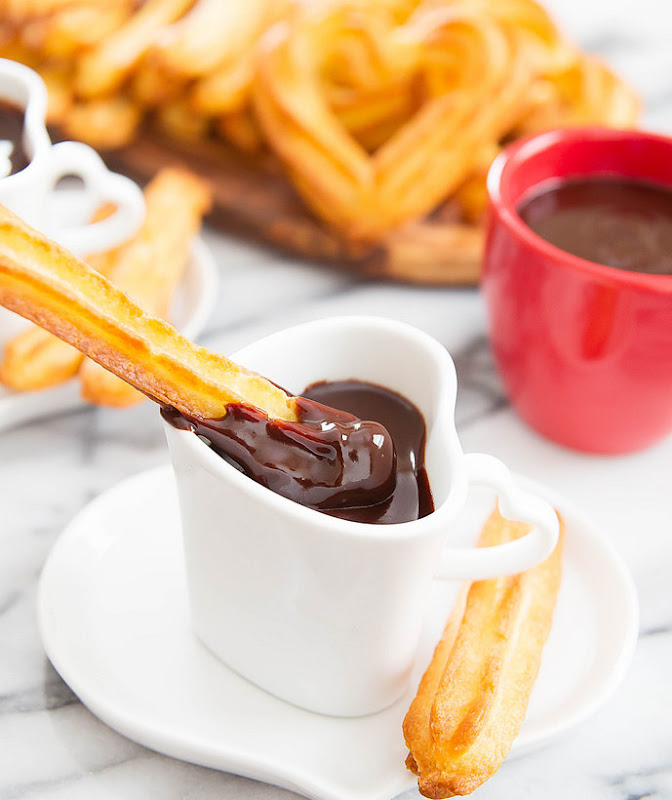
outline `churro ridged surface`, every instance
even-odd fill
[[[292,399],[268,380],[246,370],[223,356],[215,354],[189,341],[167,323],[146,313],[124,293],[102,275],[50,240],[35,231],[8,210],[0,206],[0,303],[46,329],[159,402],[194,416],[220,418],[226,416],[227,404],[245,402],[279,418],[295,419]]]
[[[550,631],[562,574],[564,527],[561,519],[561,539],[553,554],[539,566],[518,575],[477,582],[463,588],[405,719],[403,729],[409,752],[407,767],[417,774],[420,792],[428,798],[443,798],[469,794],[494,774],[506,757],[523,721],[541,662],[544,645]],[[479,542],[479,546],[489,546],[517,539],[528,530],[527,526],[507,520],[495,511],[484,526]]]

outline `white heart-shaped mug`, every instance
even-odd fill
[[[221,458],[193,433],[164,423],[180,501],[192,627],[210,650],[237,672],[278,697],[312,711],[339,716],[359,716],[390,706],[406,689],[420,634],[428,591],[433,579],[481,579],[516,573],[537,564],[551,553],[558,538],[558,519],[553,509],[543,500],[520,489],[504,464],[489,455],[463,453],[453,420],[458,383],[452,358],[440,343],[414,327],[377,317],[335,317],[299,325],[266,337],[234,354],[233,359],[298,395],[314,381],[359,379],[390,388],[413,402],[423,414],[427,426],[426,465],[436,510],[420,520],[384,526],[348,521],[307,508],[260,486]],[[498,492],[503,515],[533,524],[531,532],[516,541],[488,548],[447,548],[452,528],[466,501],[469,485],[487,484]]]

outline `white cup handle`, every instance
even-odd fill
[[[518,520],[534,526],[527,534],[513,541],[484,548],[444,549],[436,574],[436,578],[482,580],[521,572],[538,564],[549,556],[557,544],[559,533],[559,523],[557,515],[551,505],[541,498],[524,490],[517,485],[509,469],[494,456],[475,453],[463,456],[470,485],[482,485],[492,488],[498,493],[500,512],[509,519]]]
[[[111,249],[129,238],[136,232],[143,220],[145,211],[144,200],[141,189],[130,179],[109,170],[95,150],[82,143],[69,141],[55,144],[50,151],[50,185],[52,190],[61,178],[71,175],[81,178],[88,196],[87,203],[92,212],[102,204],[108,202],[116,206],[116,211],[109,217],[103,220],[87,224],[65,227],[49,233],[65,247],[80,256]]]

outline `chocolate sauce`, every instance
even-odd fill
[[[582,180],[572,180],[533,195],[518,208],[519,215],[529,227],[548,242],[572,254],[591,261],[624,270],[654,274],[672,274],[672,190],[642,182],[604,177]]]
[[[30,160],[24,148],[23,139],[24,111],[0,100],[0,142],[6,141],[11,144],[11,151],[9,157],[11,172],[2,171],[2,161],[0,158],[0,177],[19,172],[27,166]]]
[[[302,393],[304,397],[350,413],[361,419],[373,419],[382,424],[391,436],[396,451],[396,484],[393,494],[385,503],[340,511],[337,516],[356,521],[375,523],[399,523],[421,518],[435,510],[424,462],[426,431],[424,418],[416,406],[402,396],[384,387],[355,380],[313,383]]]
[[[375,523],[404,522],[424,516],[434,510],[424,463],[425,424],[421,414],[411,403],[390,390],[359,381],[313,383],[297,400],[298,422],[271,420],[258,410],[243,405],[231,405],[225,418],[218,420],[189,418],[172,408],[162,408],[163,417],[175,427],[193,431],[224,458],[258,483],[303,505],[350,520]]]

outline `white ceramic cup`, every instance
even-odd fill
[[[519,489],[506,467],[492,456],[462,453],[453,418],[457,388],[455,368],[445,348],[427,334],[405,324],[374,317],[339,317],[303,324],[269,336],[235,354],[232,358],[297,394],[315,380],[363,379],[392,389],[412,401],[424,415],[427,428],[426,465],[436,510],[420,520],[390,525],[365,524],[335,518],[300,505],[257,484],[221,458],[194,434],[165,425],[180,501],[192,622],[195,632],[212,651],[237,672],[278,697],[302,707],[329,715],[356,716],[374,712],[391,704],[406,688],[421,630],[427,594],[433,578],[479,579],[520,572],[549,556],[558,538],[558,519],[548,503]],[[502,514],[535,525],[525,538],[490,548],[447,549],[446,544],[472,484],[484,484],[498,491]]]
[[[137,230],[144,216],[144,201],[140,188],[130,179],[109,171],[102,160],[92,148],[77,142],[64,142],[52,145],[45,124],[47,105],[47,93],[43,81],[34,71],[23,65],[7,59],[0,59],[0,100],[24,111],[23,145],[29,160],[28,166],[18,172],[0,178],[0,202],[35,228],[77,254],[82,255],[110,249],[128,238]],[[84,201],[82,205],[89,218],[102,203],[109,202],[117,207],[116,212],[103,221],[65,227],[49,216],[49,198],[59,181],[66,176],[80,177],[83,182]]]

